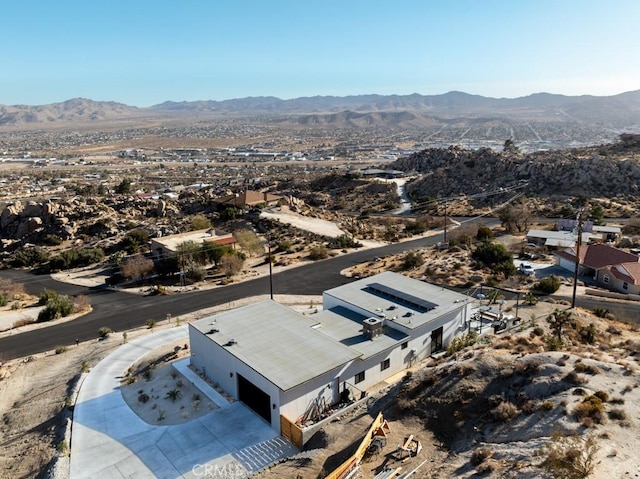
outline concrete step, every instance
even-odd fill
[[[241,463],[244,468],[251,473],[254,473],[269,466],[270,465],[299,452],[297,448],[281,436],[241,449],[232,455]]]

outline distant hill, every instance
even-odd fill
[[[0,125],[11,125],[16,126],[30,124],[43,124],[85,122],[97,123],[103,121],[127,119],[133,117],[141,116],[141,109],[116,102],[102,102],[79,98],[75,98],[64,102],[38,106],[19,105],[9,106],[0,106]]]
[[[498,120],[504,122],[518,122],[583,123],[616,128],[640,125],[640,90],[612,96],[569,96],[545,93],[539,93],[517,98],[493,98],[453,91],[440,95],[388,95],[322,96],[306,97],[284,100],[274,97],[251,97],[219,101],[169,101],[147,108],[140,108],[114,102],[102,102],[79,98],[43,106],[0,106],[0,126],[51,125],[62,123],[91,123],[148,118],[165,120],[224,116],[243,117],[267,117],[269,121],[288,122],[304,126],[326,126],[352,128],[383,126],[420,126],[454,122],[461,124],[466,122],[489,123]]]

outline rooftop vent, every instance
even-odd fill
[[[206,334],[208,335],[213,334],[220,332],[219,331],[219,329],[215,328],[210,329]]]
[[[380,318],[371,317],[363,320],[363,334],[367,339],[372,340],[382,334],[383,326],[383,320]]]
[[[231,346],[235,344],[237,344],[237,341],[235,339],[231,339],[224,345],[227,346]]]

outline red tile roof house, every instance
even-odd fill
[[[592,277],[597,284],[610,290],[628,294],[640,294],[640,256],[626,252],[605,244],[589,245],[580,247],[579,262],[579,275]],[[570,248],[555,252],[558,265],[571,271],[575,269],[575,248]]]

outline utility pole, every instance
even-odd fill
[[[444,229],[443,240],[446,244],[447,240],[447,200],[445,197],[444,204]]]
[[[579,272],[580,256],[580,248],[582,240],[583,223],[584,219],[584,213],[586,209],[586,205],[585,207],[579,209],[577,217],[577,230],[576,247],[575,256],[574,275],[573,286],[572,301],[571,306],[573,310],[575,308],[576,300],[577,285]]]
[[[269,259],[268,257],[269,263],[269,275],[270,295],[270,299],[273,300],[273,295],[272,266],[272,262],[271,245],[269,240],[268,245],[268,249]]]

